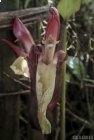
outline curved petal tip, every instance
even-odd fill
[[[60,19],[59,14],[56,8],[51,6],[49,10],[51,14],[48,20],[48,24],[47,24],[45,36],[45,41],[48,37],[49,39],[49,36],[52,36],[53,39],[56,40],[58,39],[60,30]]]
[[[15,36],[24,46],[27,52],[29,52],[29,51],[32,46],[32,45],[36,44],[35,43],[32,36],[31,35],[29,31],[24,25],[19,18],[16,17],[14,20],[13,28],[13,32]]]

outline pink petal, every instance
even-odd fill
[[[48,20],[48,24],[46,30],[45,39],[46,39],[50,36],[51,36],[55,39],[53,40],[57,40],[59,36],[60,26],[60,19],[59,14],[56,8],[54,7],[50,7],[50,11],[51,15]]]
[[[63,63],[67,58],[68,57],[66,53],[62,50],[60,50],[56,52],[54,56],[53,63],[54,64],[58,64],[56,63],[60,64],[64,64]]]
[[[56,52],[54,58],[53,63],[57,65],[56,79],[55,88],[53,96],[51,101],[48,106],[48,110],[53,111],[54,109],[55,108],[60,96],[60,93],[58,91],[59,88],[61,88],[61,84],[57,84],[60,83],[61,83],[61,72],[62,68],[61,70],[62,65],[67,58],[68,56],[64,51],[60,50]]]
[[[15,18],[13,26],[13,32],[16,38],[20,40],[18,41],[21,41],[23,44],[27,52],[29,52],[31,47],[35,44],[35,43],[30,33],[26,27],[24,25],[19,18]]]
[[[21,56],[26,57],[27,55],[27,53],[26,53],[22,50],[16,46],[16,45],[5,39],[0,39],[7,44],[16,52],[18,56]]]

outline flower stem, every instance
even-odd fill
[[[65,109],[66,99],[66,84],[65,80],[66,72],[66,62],[64,62],[62,69],[62,74],[61,72],[62,80],[62,85],[61,90],[62,88],[61,93],[61,140],[65,140],[65,130],[66,132],[65,128],[66,129],[65,125],[66,126],[65,122],[66,118],[65,111],[66,113]],[[61,45],[62,49],[66,52],[66,49],[67,35],[66,22],[62,21],[61,22],[61,38],[60,36],[61,40],[60,40],[62,44]]]

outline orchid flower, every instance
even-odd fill
[[[59,65],[65,61],[66,57],[66,56],[65,52],[61,50],[57,51],[56,50],[56,46],[58,42],[58,40],[60,29],[60,20],[58,12],[56,8],[52,7],[50,7],[50,12],[51,14],[48,20],[48,23],[46,28],[45,33],[44,39],[40,45],[36,45],[33,39],[33,38],[28,30],[23,24],[20,20],[19,18],[15,18],[13,26],[13,32],[18,41],[22,43],[23,47],[23,49],[22,49],[9,41],[5,39],[1,39],[6,43],[16,52],[19,57],[13,65],[14,66],[11,66],[14,71],[15,67],[15,63],[18,64],[19,60],[21,61],[21,65],[24,60],[25,68],[21,67],[20,69],[23,71],[24,75],[30,77],[31,81],[31,91],[34,93],[30,93],[33,95],[31,100],[29,101],[32,101],[34,105],[37,104],[37,106],[35,106],[35,117],[32,110],[33,109],[34,111],[34,106],[32,107],[31,112],[31,117],[37,118],[42,132],[43,134],[47,134],[51,133],[51,124],[47,117],[47,110],[53,111],[54,108],[57,102],[57,97],[59,93],[57,93],[57,88],[59,87],[55,84],[57,84],[58,77],[57,72],[59,68]],[[38,47],[40,47],[41,51],[39,51]],[[19,71],[19,75],[23,73]],[[36,123],[36,119],[33,123],[35,124]],[[14,73],[18,72],[16,67],[16,72]],[[27,73],[26,75],[26,71],[28,71]]]

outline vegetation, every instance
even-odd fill
[[[62,86],[57,90],[61,92],[60,100],[57,104],[57,108],[54,113],[55,119],[55,123],[52,125],[55,126],[55,131],[48,135],[42,135],[40,131],[36,129],[33,129],[32,125],[30,125],[29,120],[27,101],[29,90],[30,83],[28,79],[21,76],[16,75],[10,70],[10,66],[16,57],[12,52],[10,48],[6,47],[0,40],[0,52],[3,52],[0,56],[1,59],[0,64],[0,105],[1,103],[0,110],[0,139],[5,140],[36,140],[40,138],[40,140],[59,140],[88,139],[94,139],[94,100],[93,96],[94,92],[94,0],[60,0],[60,3],[56,0],[50,0],[46,1],[42,0],[41,1],[35,0],[15,0],[8,3],[4,3],[4,0],[2,0],[2,3],[0,3],[0,11],[9,11],[17,9],[23,9],[32,7],[43,6],[47,4],[52,4],[56,6],[61,16],[61,31],[59,47],[66,51],[68,55],[67,59],[66,64],[63,65],[62,70],[61,76]],[[40,42],[42,36],[39,35],[43,33],[45,25],[47,21],[43,19],[39,22],[34,23],[33,26],[29,26],[29,29],[33,31],[34,38],[36,42]],[[0,34],[3,38],[7,38],[14,41],[13,35],[10,29],[6,30],[2,29],[2,33],[1,31]],[[15,91],[15,95],[6,97],[2,94],[8,95],[7,94],[14,93]],[[26,91],[25,95],[21,94],[21,89]],[[14,1],[15,5],[11,6]],[[4,5],[7,4],[7,6]]]

